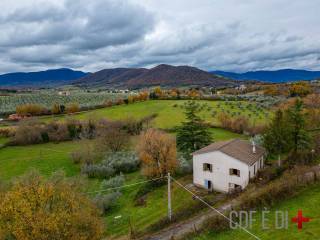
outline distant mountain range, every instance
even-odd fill
[[[85,76],[88,74],[80,71],[76,71],[69,69],[64,68],[60,69],[56,69],[36,72],[21,72],[11,73],[0,75],[0,87],[42,87],[59,86],[69,84],[74,80]]]
[[[0,87],[53,87],[72,84],[81,87],[89,87],[124,88],[136,89],[141,87],[162,86],[169,86],[173,87],[184,86],[209,86],[216,87],[233,86],[237,85],[241,82],[249,80],[268,82],[286,82],[302,80],[311,80],[320,78],[320,71],[313,71],[286,69],[273,71],[257,71],[241,73],[218,71],[207,72],[191,66],[175,66],[163,64],[149,69],[145,68],[120,68],[106,69],[93,73],[86,73],[65,68],[34,72],[23,72],[11,73],[0,75]]]
[[[243,73],[239,73],[219,71],[211,71],[211,73],[229,78],[231,78],[237,80],[254,80],[258,81],[278,83],[285,82],[289,82],[303,80],[312,80],[320,78],[320,71],[294,70],[296,69],[281,69],[283,70],[267,71],[252,71]]]
[[[150,69],[142,68],[124,68],[106,69],[93,73],[89,74],[82,78],[74,82],[75,85],[83,87],[119,87],[117,88],[124,87],[134,89],[143,87],[158,86],[211,86],[215,87],[226,86],[233,86],[237,84],[236,82],[225,77],[215,75],[191,66],[175,66],[162,64]]]

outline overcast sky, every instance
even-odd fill
[[[320,0],[158,0],[0,0],[0,73],[20,71],[35,71],[44,69],[65,67],[87,71],[93,71],[116,67],[151,67],[161,63],[177,65],[192,65],[205,70],[224,70],[241,72],[250,70],[292,68],[320,70]]]

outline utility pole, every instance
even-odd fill
[[[172,218],[171,200],[171,179],[169,171],[168,173],[168,177],[167,175],[168,181],[168,216],[170,222]]]

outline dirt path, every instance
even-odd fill
[[[140,239],[149,240],[165,240],[178,239],[182,237],[186,234],[194,232],[197,228],[198,230],[202,224],[208,219],[214,216],[218,215],[218,213],[212,210],[208,209],[208,211],[200,215],[198,215],[185,221],[177,223],[149,236],[146,236]],[[232,201],[228,201],[230,202],[226,203],[218,208],[217,208],[220,212],[224,212],[228,210],[231,210],[232,206]]]

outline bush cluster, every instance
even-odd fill
[[[318,167],[312,168],[304,167],[300,166],[289,170],[283,173],[283,175],[278,179],[269,183],[269,184],[256,190],[249,194],[242,194],[239,199],[239,208],[244,209],[256,209],[254,208],[273,206],[275,203],[288,198],[290,196],[294,195],[300,187],[302,187],[319,180],[319,176],[320,170]]]
[[[247,117],[241,116],[236,117],[232,117],[228,114],[224,113],[220,113],[218,116],[218,121],[220,122],[220,126],[225,129],[229,130],[233,132],[242,134],[245,133],[252,135],[260,134],[263,133],[266,127],[263,125],[255,125],[257,126],[252,125]]]
[[[120,173],[129,173],[138,170],[139,166],[139,159],[137,155],[133,152],[116,152],[114,153],[107,153],[101,163],[97,164],[87,164],[83,165],[81,170],[84,175],[85,173],[88,177],[93,178],[108,178]]]
[[[121,195],[121,191],[120,187],[123,186],[125,179],[124,177],[121,173],[120,175],[114,177],[107,180],[104,180],[101,184],[101,188],[100,186],[101,191],[105,191],[106,192],[102,192],[95,197],[94,201],[103,214],[116,205],[117,201]]]
[[[14,135],[15,134],[15,130],[14,132],[13,128],[6,127],[4,128],[0,128],[0,137],[10,137]]]
[[[152,120],[157,116],[155,115],[150,115],[139,120],[133,119],[129,119],[121,121],[110,121],[103,119],[99,120],[99,121],[91,119],[85,121],[81,121],[70,118],[63,122],[57,122],[55,121],[45,124],[33,119],[22,120],[18,126],[10,142],[11,145],[25,145],[49,142],[58,142],[76,139],[92,139],[100,136],[104,133],[109,133],[104,136],[110,135],[110,131],[106,132],[107,130],[111,130],[117,127],[123,133],[133,135],[138,135],[144,128],[144,127],[149,125]],[[108,138],[114,143],[117,138],[119,141],[119,134],[113,139]],[[7,135],[12,134],[4,130],[0,134]],[[126,136],[122,137],[127,140]]]
[[[74,120],[70,119],[63,123],[57,122],[52,122],[48,124],[42,124],[38,121],[31,119],[21,121],[20,125],[18,126],[14,135],[11,139],[10,144],[13,145],[25,145],[43,143],[51,141],[54,142],[58,142],[80,138],[80,135],[82,131],[83,125],[86,124],[79,121]]]

